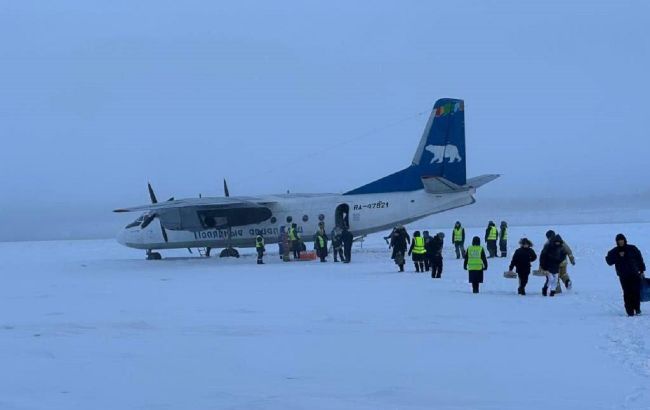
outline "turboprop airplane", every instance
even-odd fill
[[[128,225],[119,233],[118,242],[126,246],[147,251],[147,259],[160,259],[161,255],[156,250],[179,248],[194,248],[205,249],[204,255],[209,256],[211,248],[225,248],[220,256],[239,256],[234,247],[254,247],[256,235],[262,235],[267,243],[276,243],[281,230],[293,223],[297,223],[297,231],[305,234],[305,239],[310,240],[322,220],[328,230],[336,226],[348,228],[356,237],[389,229],[398,224],[406,224],[431,215],[474,203],[475,189],[495,179],[500,175],[487,175],[466,179],[466,162],[464,108],[464,100],[445,98],[435,103],[412,161],[408,167],[342,194],[289,194],[230,197],[224,180],[225,197],[174,199],[159,203],[149,184],[151,204],[114,210],[114,212],[145,212],[137,219]]]

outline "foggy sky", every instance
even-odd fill
[[[0,2],[0,211],[1,240],[69,236],[71,231],[97,236],[119,230],[125,219],[110,212],[113,208],[147,203],[146,182],[150,179],[160,198],[222,194],[221,179],[227,177],[232,196],[285,192],[344,192],[409,165],[434,101],[444,96],[465,99],[468,177],[491,172],[505,175],[480,191],[477,199],[619,196],[649,191],[647,182],[650,49],[648,22],[650,2],[611,1],[492,1],[316,2],[112,1]]]

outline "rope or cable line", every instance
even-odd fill
[[[342,140],[338,142],[328,143],[328,146],[298,157],[294,162],[298,163],[310,160],[316,157],[334,150],[338,150],[342,147],[346,146],[364,139],[375,134],[397,126],[414,119],[430,113],[430,109],[416,113],[379,127],[377,127],[353,137]],[[277,175],[281,170],[284,174],[285,170],[274,169],[272,170],[265,171],[265,174]]]

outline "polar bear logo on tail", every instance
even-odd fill
[[[458,149],[455,145],[448,144],[446,145],[429,145],[424,148],[433,154],[433,158],[431,159],[430,163],[442,163],[445,159],[449,159],[449,163],[459,162],[463,160],[459,154]]]

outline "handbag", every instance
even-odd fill
[[[512,279],[517,278],[517,273],[516,273],[513,271],[507,271],[503,273],[504,278]]]

